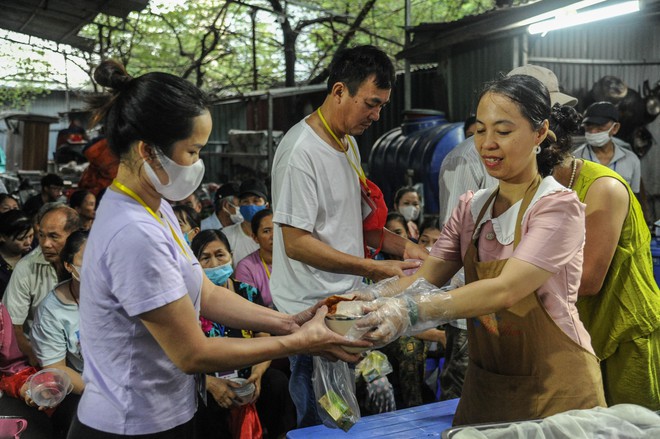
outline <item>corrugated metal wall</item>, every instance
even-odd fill
[[[485,82],[492,80],[501,72],[508,72],[512,68],[516,51],[516,41],[510,37],[462,47],[458,50],[454,50],[450,58],[440,63],[449,65],[451,74],[448,84],[448,88],[451,98],[449,118],[456,121],[464,120],[468,115],[476,112],[477,98]]]
[[[528,63],[542,65],[554,71],[559,78],[561,86],[568,92],[583,100],[596,81],[607,75],[615,76],[623,80],[630,88],[641,92],[643,82],[648,79],[653,84],[660,79],[660,18],[640,16],[638,20],[612,21],[588,25],[551,32],[544,37],[536,36],[528,36]],[[577,107],[583,109],[582,104]]]
[[[440,70],[446,65],[450,65],[449,92],[452,98],[449,114],[450,118],[457,120],[464,118],[467,113],[475,110],[475,90],[479,90],[485,82],[494,78],[501,72],[505,73],[515,66],[527,63],[545,66],[555,72],[564,91],[587,103],[587,94],[597,80],[607,75],[615,76],[621,79],[631,88],[641,92],[643,82],[648,79],[652,85],[660,80],[660,16],[638,16],[618,19],[550,32],[545,37],[528,35],[523,28],[514,33],[477,44],[465,44],[452,47],[450,55],[438,54]],[[583,106],[578,103],[578,110],[584,110]]]

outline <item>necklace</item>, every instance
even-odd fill
[[[577,165],[577,160],[574,156],[573,158],[572,163],[572,168],[571,175],[568,186],[567,185],[568,189],[572,189],[576,173]]]

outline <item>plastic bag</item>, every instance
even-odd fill
[[[380,377],[384,377],[394,371],[386,355],[379,351],[371,351],[356,365],[356,373],[361,374],[364,380],[368,383]]]
[[[360,418],[360,411],[355,392],[355,386],[354,373],[349,369],[348,364],[342,361],[332,362],[320,357],[313,357],[314,367],[312,379],[319,416],[325,425],[331,428],[340,428],[347,433]]]
[[[249,404],[246,404],[231,410],[230,419],[231,430],[233,439],[261,439],[263,436],[263,431],[254,402]]]

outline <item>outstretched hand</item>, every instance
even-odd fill
[[[325,323],[325,317],[327,314],[327,306],[321,306],[317,310],[313,318],[303,325],[296,335],[300,337],[307,353],[314,355],[319,355],[332,361],[339,360],[353,363],[359,361],[361,357],[360,354],[354,354],[346,352],[342,347],[349,347],[368,348],[372,347],[372,343],[365,340],[352,340],[329,329]]]
[[[378,346],[382,346],[387,344],[398,338],[402,335],[410,328],[411,324],[409,315],[408,304],[405,299],[398,297],[393,298],[381,298],[371,302],[373,310],[363,318],[356,322],[355,327],[356,331],[365,331],[363,338],[371,341]]]

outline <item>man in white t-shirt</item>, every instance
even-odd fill
[[[241,183],[238,196],[239,210],[242,217],[243,221],[221,229],[228,239],[231,247],[232,257],[232,263],[235,268],[240,260],[259,249],[259,246],[253,238],[251,223],[252,219],[257,212],[269,207],[267,189],[263,181],[256,179],[250,179]]]
[[[381,109],[389,101],[391,88],[395,80],[394,68],[387,55],[373,46],[360,46],[337,53],[330,67],[327,96],[319,109],[290,129],[279,144],[273,161],[272,182],[274,235],[273,268],[270,287],[275,306],[284,313],[296,313],[333,294],[343,293],[359,286],[363,278],[378,280],[402,274],[404,269],[418,267],[417,263],[398,261],[377,261],[365,258],[364,244],[378,249],[382,241],[383,251],[408,258],[425,258],[426,254],[422,248],[386,230],[376,230],[364,233],[360,183],[361,159],[353,136],[362,134],[371,124],[379,119]],[[299,427],[320,424],[311,383],[312,361],[310,356],[290,356],[291,368],[290,389],[296,408]]]

